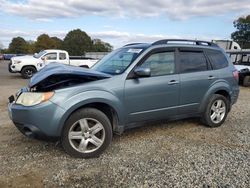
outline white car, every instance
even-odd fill
[[[34,73],[38,71],[47,65],[47,64],[55,62],[65,64],[76,66],[91,68],[98,60],[84,57],[80,57],[74,56],[76,57],[70,57],[67,51],[61,50],[55,50],[49,49],[39,52],[38,54],[30,55],[15,57],[11,58],[11,61],[9,65],[9,72],[14,73],[21,73],[22,77],[26,79],[32,77]]]

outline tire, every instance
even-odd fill
[[[245,76],[243,79],[243,86],[248,87],[250,86],[250,76]]]
[[[34,74],[35,73],[37,72],[36,68],[35,68],[31,66],[27,66],[23,68],[22,67],[21,74],[24,79],[27,79],[31,78]]]
[[[230,105],[228,99],[223,96],[218,94],[214,94],[210,99],[208,103],[201,119],[201,120],[206,126],[211,127],[217,127],[221,126],[224,122],[228,114]],[[221,101],[221,105],[219,105],[218,101]],[[222,112],[223,110],[224,108],[224,112]],[[218,106],[218,110],[217,108]]]
[[[67,153],[73,157],[80,158],[90,158],[99,157],[103,152],[110,144],[112,140],[113,133],[112,132],[112,127],[110,122],[107,116],[102,112],[96,109],[92,108],[83,108],[73,113],[65,123],[62,133],[61,138],[61,142],[64,149]]]

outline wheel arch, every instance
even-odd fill
[[[209,89],[203,98],[201,102],[200,109],[199,107],[199,112],[202,113],[206,107],[206,106],[210,99],[212,95],[217,94],[219,94],[225,97],[229,100],[229,112],[231,108],[231,98],[232,90],[231,92],[230,87],[228,83],[224,82],[218,82],[218,83],[209,88]]]
[[[23,69],[27,67],[30,67],[35,68],[36,72],[37,70],[37,68],[33,65],[24,65],[21,70],[21,73]]]
[[[77,111],[84,108],[94,108],[99,110],[105,114],[109,119],[112,126],[112,129],[114,133],[120,134],[122,133],[124,128],[123,123],[123,118],[121,114],[118,109],[116,109],[118,108],[106,101],[97,100],[95,101],[83,101],[74,105],[68,109],[67,108],[66,112],[61,119],[59,129],[60,134],[61,134],[65,123],[70,116]]]

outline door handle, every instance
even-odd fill
[[[168,85],[172,85],[177,84],[180,82],[176,80],[172,80],[168,82]]]
[[[211,75],[208,77],[208,81],[209,80],[215,79],[215,77]]]

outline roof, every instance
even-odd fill
[[[66,52],[68,51],[57,49],[47,49],[44,51],[49,52],[56,52],[54,51],[61,52]]]
[[[151,44],[149,43],[134,43],[128,44],[124,46],[123,47],[123,48],[130,47],[137,48],[141,48],[145,49],[150,47],[153,46],[164,46],[181,47],[191,47],[206,48],[221,49],[218,45],[212,42],[206,41],[197,40],[179,39],[162,39],[164,40],[159,40]]]

